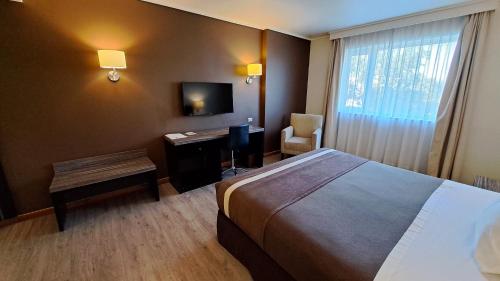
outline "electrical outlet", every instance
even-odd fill
[[[252,117],[248,117],[247,119],[248,123],[249,123],[253,122],[253,118]]]

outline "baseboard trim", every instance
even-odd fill
[[[43,216],[49,215],[54,213],[54,211],[53,207],[49,207],[47,208],[46,208],[23,214],[19,215],[16,217],[17,221],[18,222],[27,220]]]
[[[168,183],[170,182],[170,178],[169,177],[166,177],[158,179],[158,183],[159,185],[163,184]]]
[[[0,221],[0,227],[3,227],[17,223],[28,220],[43,216],[49,215],[54,213],[53,207],[48,207],[50,208],[46,208],[34,211],[27,213],[21,214],[13,218],[2,221]]]
[[[113,198],[117,198],[132,194],[141,191],[145,191],[148,187],[141,185],[137,186],[134,186],[127,188],[108,193],[103,194],[69,203],[67,207],[69,211],[82,207],[94,205],[105,201]],[[0,227],[2,227],[24,221],[44,216],[51,215],[54,213],[53,207],[46,208],[30,212],[18,215],[17,217],[0,221]],[[165,177],[157,180],[159,185],[167,183],[170,181],[169,177]]]
[[[265,157],[273,155],[278,154],[282,151],[278,150],[275,150],[275,151],[266,152],[263,154],[264,156]]]

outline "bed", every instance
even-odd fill
[[[226,180],[216,184],[216,193],[219,210],[217,221],[217,232],[219,243],[247,267],[255,281],[266,280],[374,280],[379,281],[404,280],[500,280],[497,275],[480,273],[471,254],[471,226],[484,209],[500,199],[500,194],[392,167],[330,149],[319,149]]]

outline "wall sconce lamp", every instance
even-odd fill
[[[262,64],[248,64],[247,66],[247,70],[248,76],[246,79],[246,83],[250,85],[253,81],[253,79],[257,78],[257,77],[262,75]]]
[[[126,63],[125,54],[123,51],[109,50],[98,50],[98,55],[100,67],[104,69],[112,69],[108,74],[109,81],[116,82],[120,79],[120,76],[116,69],[126,69]]]

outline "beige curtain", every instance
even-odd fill
[[[332,41],[329,62],[330,62],[327,79],[327,84],[324,103],[323,114],[325,118],[323,145],[325,147],[335,148],[336,144],[337,130],[337,107],[339,86],[343,53],[343,39],[336,39]]]
[[[490,15],[490,11],[477,14],[471,15],[466,24],[451,66],[439,108],[436,122],[436,126],[431,149],[428,160],[428,166],[427,171],[429,175],[450,179],[455,178],[454,171],[456,164],[456,159],[461,137],[465,113],[471,93],[470,94],[471,83],[475,62],[477,60],[478,52],[485,39]]]

